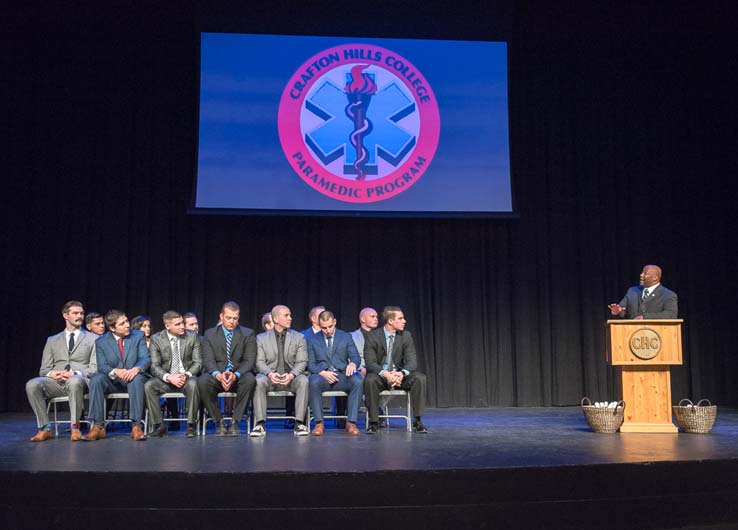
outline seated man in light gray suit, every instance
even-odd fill
[[[84,311],[81,301],[68,301],[62,308],[62,316],[66,322],[65,330],[55,335],[48,337],[43,352],[39,376],[27,382],[26,391],[31,406],[36,416],[39,430],[30,440],[35,442],[44,441],[53,437],[47,411],[47,399],[65,396],[69,397],[71,432],[71,441],[78,441],[83,439],[78,426],[84,405],[83,398],[88,386],[90,377],[97,372],[97,367],[95,342],[97,335],[83,331],[81,327],[84,320]]]
[[[297,419],[294,429],[295,435],[302,436],[309,435],[309,431],[304,422],[307,410],[308,392],[308,379],[305,374],[308,358],[305,338],[302,333],[290,329],[292,321],[290,309],[283,305],[277,305],[272,310],[273,329],[257,335],[256,384],[254,403],[255,426],[249,436],[260,437],[266,434],[265,426],[267,405],[267,392],[271,390],[286,390],[295,393],[295,415]]]
[[[191,438],[196,436],[196,428],[199,405],[198,377],[202,366],[201,345],[196,333],[185,329],[184,319],[180,313],[171,310],[163,313],[163,321],[165,329],[152,336],[149,351],[151,359],[150,371],[153,377],[145,384],[146,401],[153,426],[152,436],[163,436],[168,433],[164,424],[159,400],[162,394],[170,392],[182,392],[185,396],[185,405],[187,412],[187,426],[186,437]]]
[[[364,356],[364,346],[370,332],[378,327],[378,313],[374,308],[366,307],[361,310],[359,315],[360,327],[352,332],[351,335],[360,356],[361,363],[359,367],[359,370],[362,376],[366,376],[366,368]]]
[[[661,285],[660,281],[662,273],[661,268],[656,265],[646,265],[640,275],[640,284],[629,289],[621,301],[617,304],[611,303],[608,307],[612,315],[623,318],[634,319],[676,319],[678,314],[678,299],[676,293]]]

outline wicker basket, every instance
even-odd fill
[[[625,402],[621,400],[614,409],[607,407],[595,407],[588,397],[584,397],[581,402],[581,407],[588,425],[594,432],[611,434],[616,432],[620,427],[623,422],[624,416]]]
[[[682,399],[677,406],[673,406],[673,411],[679,426],[682,431],[687,433],[704,434],[709,433],[716,419],[717,407],[711,403],[708,399],[701,399],[697,404],[693,404],[689,399]],[[703,406],[704,401],[708,404]]]

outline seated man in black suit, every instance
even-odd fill
[[[256,358],[256,346],[254,330],[238,325],[240,314],[240,308],[235,302],[229,301],[223,305],[219,316],[221,325],[206,330],[202,343],[203,373],[198,380],[201,401],[217,422],[216,436],[240,436],[238,424],[252,398],[256,383],[253,371]],[[236,396],[231,423],[227,428],[216,397],[219,392],[236,392]]]
[[[414,415],[413,432],[424,434],[428,432],[421,419],[424,411],[427,382],[426,376],[417,370],[417,357],[414,342],[410,333],[404,330],[406,322],[401,308],[394,306],[384,307],[382,317],[385,325],[369,333],[364,348],[364,354],[367,373],[364,382],[364,391],[369,417],[367,434],[375,434],[378,429],[378,415],[379,395],[382,390],[399,389],[407,391],[410,395],[411,403]]]

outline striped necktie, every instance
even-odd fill
[[[231,356],[231,350],[233,334],[233,331],[225,330],[226,346],[226,351],[227,361],[225,371],[232,371],[233,367]]]
[[[393,352],[393,348],[395,337],[394,333],[393,335],[389,335],[388,345],[387,350],[387,370],[394,371],[394,366],[392,356]]]

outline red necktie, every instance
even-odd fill
[[[125,367],[124,348],[123,342],[123,338],[118,338],[117,342],[118,344],[118,348],[120,352],[123,364],[123,367]]]

